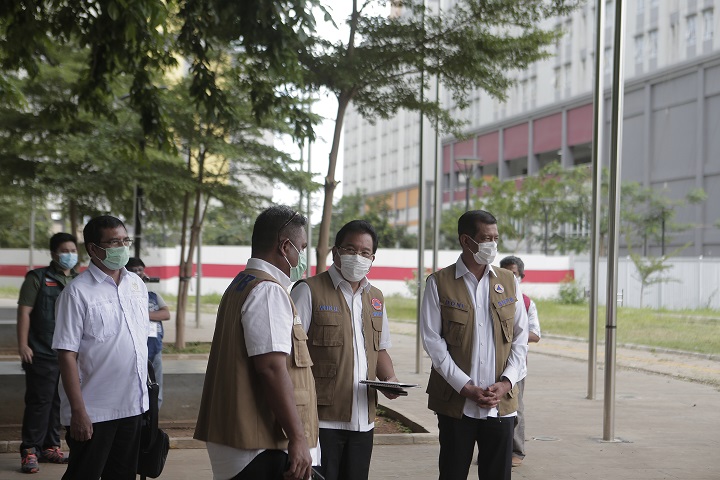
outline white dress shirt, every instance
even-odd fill
[[[541,330],[536,306],[534,301],[531,298],[527,314],[528,314],[529,332],[534,334],[541,338]]]
[[[138,415],[150,408],[146,385],[148,352],[147,341],[150,324],[147,305],[148,294],[144,282],[136,275],[121,268],[119,285],[91,262],[88,268],[64,289],[56,304],[56,323],[52,347],[56,350],[66,350],[78,353],[77,360],[81,391],[87,413],[92,423],[114,420]],[[71,407],[61,381],[59,391],[61,402],[60,419],[63,425],[68,426],[71,420]]]
[[[456,278],[463,278],[474,307],[474,322],[472,346],[471,369],[469,375],[462,371],[450,356],[445,339],[441,336],[442,326],[437,285],[434,275],[428,278],[421,310],[421,334],[424,348],[432,360],[433,367],[458,393],[469,381],[473,385],[486,389],[495,383],[495,347],[493,333],[493,320],[490,312],[489,289],[490,285],[489,276],[496,274],[492,266],[488,267],[479,281],[467,268],[460,257],[456,263]],[[528,320],[522,299],[519,283],[515,279],[516,297],[520,300],[516,303],[513,332],[513,340],[507,365],[501,376],[507,378],[513,386],[525,377],[528,334]],[[467,398],[462,412],[469,417],[478,418],[494,417],[498,416],[497,408],[487,409],[481,407]],[[515,412],[507,416],[515,416]]]
[[[353,345],[354,358],[353,379],[353,402],[350,422],[330,421],[320,420],[319,424],[320,428],[326,428],[365,432],[374,428],[374,419],[368,419],[368,387],[358,381],[368,379],[368,365],[365,344],[364,332],[362,326],[362,294],[370,289],[370,284],[365,276],[360,282],[360,286],[357,291],[353,293],[350,284],[342,275],[337,267],[333,264],[328,270],[335,289],[340,289],[352,315]],[[309,286],[303,282],[298,285],[292,290],[291,294],[306,333],[311,325],[312,313],[312,294]],[[385,306],[383,304],[383,315],[379,349],[386,350],[391,347],[389,331],[389,324]]]
[[[260,270],[272,276],[280,285],[268,281],[262,282],[255,286],[248,295],[241,309],[241,316],[247,350],[250,357],[273,352],[291,353],[292,343],[293,312],[287,290],[291,284],[289,277],[274,265],[257,258],[250,258],[245,268]],[[214,479],[219,480],[233,478],[245,468],[263,449],[240,449],[211,442],[206,442]],[[313,465],[319,465],[319,441],[316,447],[310,449]]]

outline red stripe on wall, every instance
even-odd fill
[[[405,280],[412,279],[417,269],[412,267],[397,267],[373,266],[368,277],[372,280]],[[567,278],[574,278],[574,270],[526,270],[525,282],[532,283],[558,283]],[[223,278],[232,279],[240,272],[245,269],[245,265],[203,264],[203,277],[212,278]],[[159,277],[164,280],[178,277],[178,266],[147,267],[146,272],[148,276]],[[6,276],[25,277],[27,267],[18,265],[0,265],[0,276]],[[315,274],[316,267],[311,267],[311,275]]]

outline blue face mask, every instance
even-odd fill
[[[97,245],[96,246],[106,252],[106,258],[101,260],[104,266],[111,270],[118,270],[125,266],[129,260],[130,255],[128,246],[115,247],[106,249]]]
[[[59,253],[57,262],[60,267],[64,270],[69,270],[74,267],[77,263],[78,257],[77,253]]]

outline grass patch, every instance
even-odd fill
[[[19,289],[18,287],[8,286],[0,286],[0,298],[6,298],[17,299],[19,296]]]
[[[207,354],[210,352],[211,342],[186,342],[185,348],[180,350],[176,348],[175,343],[163,343],[163,354]]]
[[[706,309],[673,311],[620,307],[617,313],[617,338],[619,343],[624,343],[710,354],[720,354],[720,311]],[[572,305],[562,304],[557,301],[538,299],[536,303],[543,333],[589,339],[589,308],[588,304]],[[386,298],[387,309],[390,320],[394,322],[416,323],[416,299],[394,295]],[[598,310],[598,320],[597,339],[604,342],[606,309],[601,306]]]

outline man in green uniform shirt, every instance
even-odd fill
[[[52,260],[49,266],[33,270],[27,273],[19,295],[17,314],[18,351],[26,377],[25,410],[23,418],[21,452],[21,468],[24,473],[35,473],[39,471],[38,462],[66,463],[67,459],[60,449],[60,428],[59,413],[60,401],[58,393],[59,369],[57,354],[51,347],[55,325],[55,303],[62,290],[77,274],[74,268],[78,261],[76,237],[67,233],[57,233],[50,238],[50,249]]]

